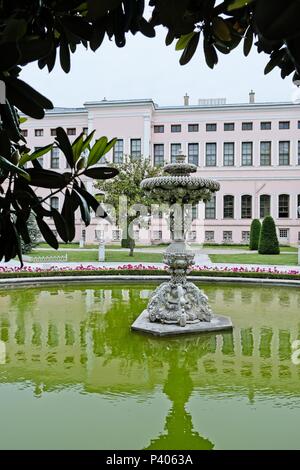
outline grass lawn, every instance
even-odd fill
[[[296,253],[288,253],[290,254],[271,255],[249,254],[224,254],[226,255],[213,254],[209,255],[212,262],[219,263],[245,264],[254,264],[277,265],[297,265],[298,258]]]
[[[29,256],[33,262],[35,257],[58,256],[64,256],[67,254],[69,262],[73,262],[94,261],[98,261],[98,251],[91,251],[87,250],[66,252],[62,250],[56,251],[54,250],[44,251],[34,250]],[[162,262],[162,254],[158,253],[135,253],[133,257],[129,257],[128,252],[122,252],[112,251],[106,250],[106,261],[110,262],[122,262],[126,263],[137,262],[145,262],[149,263],[153,262]]]
[[[79,249],[79,244],[77,243],[70,243],[68,244],[62,243],[59,244],[59,249]],[[166,247],[169,245],[167,244],[159,244],[155,245],[136,245],[136,248],[148,248],[150,249],[159,247],[161,248]],[[98,249],[98,244],[86,244],[82,250],[93,249]],[[121,248],[120,244],[106,244],[106,249],[121,249]],[[43,249],[47,248],[51,251],[51,247],[48,244],[44,243],[40,243],[37,247],[37,251],[39,248],[43,248]]]

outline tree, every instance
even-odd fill
[[[34,213],[43,236],[47,233],[48,243],[56,249],[58,245],[55,237],[43,218],[50,215],[33,194],[31,186],[65,190],[65,212],[55,216],[56,223],[64,234],[61,238],[71,240],[74,233],[74,211],[79,205],[83,213],[87,214],[86,208],[95,206],[95,201],[78,190],[79,168],[76,163],[84,164],[79,151],[86,143],[80,135],[75,153],[71,154],[70,143],[61,130],[58,137],[60,146],[64,151],[68,164],[72,163],[70,172],[60,175],[41,169],[38,165],[36,152],[31,153],[20,131],[20,119],[18,111],[37,119],[43,118],[45,110],[54,108],[52,102],[19,78],[23,66],[36,61],[41,69],[47,67],[51,73],[58,57],[62,68],[67,74],[71,67],[71,56],[80,44],[95,51],[100,47],[105,36],[114,41],[119,48],[125,46],[127,34],[140,32],[150,38],[156,36],[155,28],[162,25],[167,29],[166,46],[176,40],[176,49],[181,52],[180,65],[186,64],[191,60],[202,39],[206,64],[212,69],[218,62],[218,54],[228,54],[243,41],[244,55],[248,55],[254,42],[258,52],[265,52],[269,57],[264,73],[268,73],[276,67],[280,67],[282,79],[292,74],[295,83],[300,84],[300,0],[225,0],[220,3],[215,0],[150,0],[149,5],[152,9],[152,15],[149,21],[144,18],[145,0],[38,0],[1,0],[0,6],[0,195],[0,259],[9,260],[17,254],[22,262],[20,246],[21,237],[26,244],[27,235],[25,227],[30,211]],[[27,154],[32,164],[31,172],[24,169],[24,159]],[[97,151],[103,154],[104,138],[98,140]],[[108,173],[97,171],[93,177],[108,177]],[[94,154],[93,165],[98,162]],[[62,221],[66,213],[68,221]],[[87,215],[84,222],[89,223]]]
[[[259,242],[259,246],[258,250],[259,254],[279,254],[280,252],[279,244],[277,236],[275,224],[273,219],[271,216],[267,216],[263,221],[261,231]]]
[[[254,219],[251,224],[250,233],[250,238],[249,249],[252,250],[258,250],[260,234],[261,230],[261,223],[259,219]]]
[[[28,233],[30,238],[30,243],[26,244],[24,242],[21,238],[21,240],[22,254],[27,254],[31,252],[33,247],[35,247],[41,239],[41,234],[37,225],[36,220],[33,214],[31,213],[28,219],[27,224]]]
[[[108,203],[114,207],[116,211],[116,224],[123,224],[119,219],[120,203],[120,195],[125,195],[127,198],[127,207],[129,208],[137,204],[141,204],[148,208],[154,203],[150,196],[145,191],[141,189],[140,184],[143,179],[160,175],[162,171],[160,167],[153,167],[149,159],[142,158],[138,159],[130,157],[127,157],[122,164],[114,165],[118,171],[118,175],[111,181],[104,181],[98,182],[98,188],[105,193],[104,198],[104,202]],[[121,243],[122,247],[130,248],[130,256],[133,256],[133,253],[135,242],[128,232],[128,226],[139,214],[131,214],[129,212],[126,225],[122,227],[122,239]]]

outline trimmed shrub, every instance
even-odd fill
[[[260,235],[261,231],[261,223],[259,219],[254,219],[251,224],[250,233],[250,238],[249,249],[252,250],[258,250],[259,244]]]
[[[259,246],[258,250],[259,254],[279,254],[280,252],[279,244],[277,236],[275,222],[271,216],[267,216],[263,221],[261,231],[259,242]]]

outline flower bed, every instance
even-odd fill
[[[167,268],[162,269],[155,266],[141,264],[137,265],[126,264],[115,267],[96,267],[92,265],[85,266],[81,265],[72,268],[68,266],[55,266],[45,269],[38,267],[27,266],[22,268],[16,267],[0,267],[0,278],[15,278],[38,277],[69,276],[94,276],[117,275],[167,275]],[[300,280],[300,270],[295,269],[283,271],[277,268],[269,268],[223,267],[219,268],[203,266],[197,266],[191,271],[190,275],[194,276],[231,277],[256,278],[267,279],[283,279]]]

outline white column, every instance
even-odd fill
[[[143,154],[144,158],[148,158],[152,154],[150,146],[151,138],[151,120],[149,115],[144,115],[144,127],[143,146]]]

